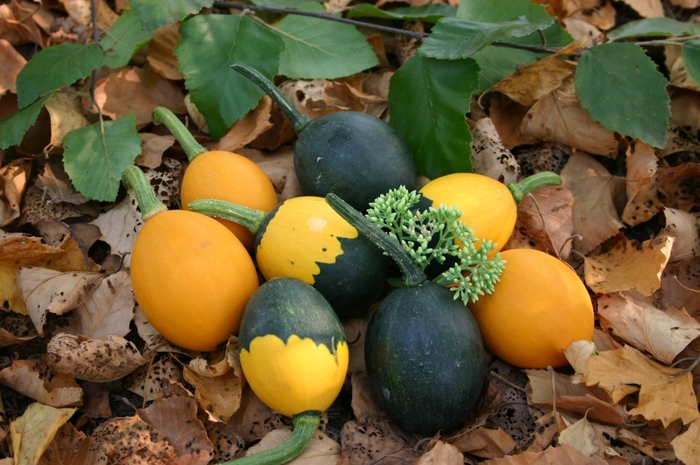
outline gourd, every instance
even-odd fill
[[[278,203],[275,189],[271,181],[265,173],[256,163],[237,153],[218,150],[208,151],[198,143],[177,117],[165,107],[156,107],[153,112],[153,121],[157,124],[163,123],[172,132],[187,154],[189,163],[182,180],[180,197],[183,209],[187,210],[190,202],[197,199],[217,198],[246,206],[258,210],[269,211]],[[252,249],[253,237],[249,230],[237,223],[225,220],[219,220],[231,230],[248,249]]]
[[[363,234],[382,247],[397,263],[403,273],[403,280],[400,286],[389,293],[376,307],[369,320],[365,343],[365,362],[368,376],[376,401],[395,423],[410,433],[431,436],[440,430],[447,432],[459,428],[476,406],[480,398],[485,374],[485,353],[479,329],[469,310],[444,287],[426,279],[425,275],[395,240],[390,237],[337,196],[329,194],[326,201]]]
[[[330,303],[339,315],[345,317],[362,315],[378,297],[384,287],[389,268],[389,261],[380,248],[368,240],[331,208],[322,197],[302,196],[287,199],[267,213],[216,200],[199,200],[191,202],[189,206],[193,211],[242,223],[256,235],[253,250],[254,258],[262,275],[267,280],[277,277],[294,277],[314,286]]]
[[[412,190],[416,185],[416,169],[412,155],[403,140],[389,124],[369,114],[353,111],[341,111],[322,116],[315,120],[302,115],[277,87],[258,71],[242,63],[236,63],[231,67],[257,85],[270,96],[292,123],[298,137],[294,150],[294,166],[303,194],[322,197],[331,192],[335,193],[357,209],[364,211],[372,200],[389,190],[403,185]]]
[[[487,176],[475,173],[454,173],[435,178],[418,189],[423,198],[419,204],[420,207],[444,205],[455,206],[462,211],[461,220],[473,230],[475,237],[491,241],[497,245],[492,254],[503,248],[512,234],[517,218],[517,206],[525,195],[542,186],[561,184],[561,179],[557,174],[550,172],[541,172],[523,179],[517,183],[505,184]]]
[[[509,249],[500,253],[507,264],[492,294],[483,296],[477,301],[468,304],[472,311],[480,328],[486,348],[501,359],[518,367],[530,369],[556,368],[569,364],[562,351],[574,340],[591,340],[594,330],[594,313],[591,299],[582,281],[569,265],[546,253],[533,249]]]
[[[136,236],[131,256],[130,272],[135,297],[145,316],[158,332],[172,343],[187,349],[198,351],[210,351],[233,334],[237,334],[245,305],[259,284],[256,270],[249,253],[237,238],[220,222],[199,213],[181,210],[169,210],[159,201],[143,171],[135,166],[130,166],[123,172],[123,182],[136,196],[145,223]]]
[[[312,286],[294,278],[275,278],[261,285],[247,304],[241,325],[239,340],[241,366],[246,379],[253,391],[267,406],[283,415],[293,418],[294,430],[289,440],[276,448],[233,461],[237,464],[277,464],[290,460],[303,451],[308,444],[319,424],[321,413],[328,409],[339,393],[345,381],[349,362],[349,349],[342,325],[330,305]]]

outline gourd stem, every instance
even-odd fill
[[[335,194],[330,193],[325,197],[327,203],[342,217],[358,230],[358,231],[383,250],[395,261],[401,270],[403,277],[402,283],[404,287],[412,287],[424,283],[427,279],[426,275],[396,240],[392,238],[350,205]]]
[[[126,188],[134,193],[141,211],[141,215],[144,221],[159,213],[167,210],[167,208],[157,197],[148,179],[143,171],[136,166],[132,165],[124,170],[122,174],[122,182]]]
[[[188,208],[192,211],[197,212],[212,217],[220,218],[237,223],[247,228],[254,236],[258,232],[267,214],[265,211],[252,209],[241,205],[218,199],[199,199],[188,203]]]
[[[314,120],[301,114],[296,108],[272,82],[257,70],[249,66],[239,62],[232,65],[232,68],[250,80],[263,90],[279,107],[292,123],[296,134],[299,134],[307,125]]]
[[[562,180],[560,176],[553,172],[545,171],[527,177],[515,183],[506,184],[511,193],[516,203],[519,204],[526,195],[540,187],[558,185],[562,184]]]
[[[175,137],[186,152],[189,162],[193,161],[195,157],[207,151],[202,145],[197,142],[193,136],[171,110],[164,107],[156,107],[152,113],[152,121],[157,125],[162,123],[168,128]]]
[[[321,411],[307,411],[293,416],[293,431],[288,440],[276,447],[245,457],[221,463],[218,465],[277,465],[285,463],[295,458],[303,452],[307,447],[320,423]]]

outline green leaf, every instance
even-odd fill
[[[347,18],[370,17],[394,20],[411,20],[420,19],[425,22],[434,23],[444,17],[453,17],[456,13],[456,9],[448,5],[436,3],[423,5],[418,7],[401,7],[388,10],[383,10],[367,3],[360,3],[353,6],[347,13]]]
[[[523,16],[514,21],[506,21],[498,23],[489,23],[453,18],[444,18],[435,25],[429,37],[416,53],[434,58],[451,59],[466,58],[490,44],[511,37],[523,37],[537,30],[545,29],[555,22],[550,18],[545,18],[532,22]]]
[[[64,167],[74,186],[82,194],[88,198],[100,201],[114,201],[118,195],[122,174],[125,168],[133,164],[136,158],[141,152],[141,139],[136,130],[136,118],[133,113],[129,114],[117,120],[100,122],[69,132],[66,136],[64,142]]]
[[[317,18],[294,15],[288,15],[270,28],[280,34],[287,48],[280,58],[279,73],[292,79],[303,79],[320,78],[331,79],[348,76],[365,70],[379,64],[378,58],[364,35],[353,26]],[[313,11],[324,11],[323,6],[316,4],[307,4],[303,9]]]
[[[38,52],[27,62],[18,75],[16,81],[19,108],[25,107],[47,92],[53,91],[65,86],[72,84],[78,80],[87,76],[94,70],[101,66],[104,60],[100,45],[94,44],[61,44],[48,47]]]
[[[315,0],[254,0],[251,2],[255,5],[260,6],[275,8],[300,9],[302,6],[310,1],[317,1]],[[324,0],[318,0],[317,4],[320,3]]]
[[[682,44],[682,56],[684,64],[689,76],[694,80],[696,84],[700,86],[700,39],[693,39]]]
[[[144,32],[152,32],[158,28],[172,24],[182,20],[187,16],[196,14],[203,8],[212,6],[215,0],[130,0],[130,7],[135,11],[141,22],[141,27]]]
[[[22,142],[23,137],[35,122],[44,104],[52,94],[48,94],[43,97],[32,104],[20,110],[13,115],[5,119],[0,121],[0,149],[6,149],[11,146],[18,145]]]
[[[233,63],[242,62],[256,68],[268,78],[273,78],[278,72],[280,55],[284,50],[284,42],[278,35],[247,17],[226,15],[207,15],[194,16],[182,24],[180,28],[181,40],[175,52],[185,79],[186,86],[190,91],[191,100],[205,117],[213,139],[218,140],[231,125],[255,107],[264,94],[256,85],[230,67]]]
[[[591,114],[592,118],[600,123],[606,128],[640,140],[655,147],[664,147],[666,139],[670,114],[670,98],[666,89],[668,81],[656,68],[655,64],[639,46],[629,43],[608,43],[589,48],[582,54],[575,73],[575,86],[582,105]]]
[[[149,32],[147,33],[142,31],[140,20],[133,10],[129,9],[123,11],[121,15],[99,43],[104,52],[104,65],[114,69],[124,66],[128,63],[135,53],[148,43],[151,39],[153,34]]]
[[[682,36],[688,33],[691,25],[669,18],[659,17],[657,18],[649,18],[629,22],[608,32],[607,35],[609,41],[613,41],[625,38],[638,37],[653,37]]]
[[[460,3],[456,17],[461,19],[492,23],[498,23],[514,20],[524,15],[529,21],[533,22],[550,17],[543,6],[535,4],[528,0],[471,0]],[[515,72],[518,66],[528,63],[547,55],[521,50],[490,45],[475,53],[473,57],[481,68],[479,92],[483,92],[507,76]],[[518,44],[555,47],[564,46],[572,42],[573,38],[556,22],[542,32],[546,41],[544,44],[538,31],[525,37],[512,39],[506,42]]]
[[[448,61],[419,56],[414,56],[396,71],[391,79],[388,103],[391,114],[390,123],[405,140],[415,159],[418,173],[433,178],[455,172],[473,172],[471,160],[471,133],[464,117],[469,111],[472,95],[479,88],[478,79],[479,67],[473,59],[469,58]]]

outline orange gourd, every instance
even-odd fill
[[[145,316],[158,332],[171,342],[184,348],[197,351],[212,351],[219,344],[238,332],[245,305],[259,285],[256,269],[248,251],[238,239],[220,222],[199,213],[181,210],[167,210],[154,194],[143,172],[134,165],[124,171],[123,181],[136,195],[145,223],[137,235],[131,257],[130,273],[135,297]]]

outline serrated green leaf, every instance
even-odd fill
[[[0,149],[6,149],[11,146],[18,145],[22,142],[23,137],[35,122],[45,102],[49,99],[52,94],[48,94],[43,97],[32,104],[20,110],[13,115],[5,119],[0,121]]]
[[[625,38],[638,37],[653,37],[682,36],[689,33],[691,27],[689,23],[685,23],[669,18],[660,17],[656,18],[650,18],[632,21],[612,30],[607,33],[608,40],[613,41]]]
[[[151,40],[153,34],[150,32],[142,32],[141,23],[138,17],[133,10],[128,9],[123,11],[112,27],[100,41],[100,45],[104,53],[104,65],[114,69],[124,66],[128,63],[135,53],[137,52]]]
[[[348,18],[370,17],[383,19],[400,20],[411,20],[420,19],[425,22],[434,23],[444,17],[454,17],[457,9],[445,4],[436,3],[428,4],[416,7],[401,7],[388,10],[383,10],[367,3],[360,3],[352,6],[347,13]]]
[[[125,168],[133,164],[136,158],[141,152],[141,140],[136,129],[136,117],[132,112],[122,118],[112,121],[97,122],[89,126],[72,131],[67,134],[64,141],[64,168],[75,188],[85,197],[100,201],[114,201],[118,195],[122,174]]]
[[[213,6],[214,0],[131,0],[130,5],[140,19],[143,32],[152,32],[159,28],[175,23],[182,20],[189,15],[197,14],[203,8]]]
[[[101,66],[104,60],[100,45],[94,44],[61,44],[48,47],[38,52],[27,62],[18,75],[16,81],[19,108],[24,108],[46,93],[74,83],[78,80],[86,77],[94,70]]]
[[[284,41],[286,48],[280,57],[279,73],[292,79],[308,79],[319,78],[332,79],[348,76],[365,70],[379,64],[378,58],[364,35],[351,25],[310,17],[295,15],[288,15],[270,28],[280,34]],[[324,11],[323,6],[316,4],[307,4],[303,8],[308,11]]]
[[[682,56],[684,64],[689,76],[695,81],[696,85],[700,86],[700,40],[695,39],[683,43],[682,48]]]
[[[471,160],[471,134],[465,118],[470,109],[471,97],[478,88],[479,67],[473,59],[469,58],[448,61],[419,56],[414,56],[398,69],[391,78],[388,102],[391,115],[390,123],[405,140],[415,159],[418,173],[433,178],[456,172],[473,172]]]
[[[498,23],[492,23],[480,22],[455,18],[444,18],[435,25],[429,37],[416,52],[419,55],[442,59],[450,59],[467,58],[491,43],[499,41],[512,37],[523,37],[535,31],[545,29],[554,23],[553,18],[544,18],[531,22],[523,16],[514,21],[506,21]]]
[[[264,94],[256,85],[239,73],[229,67],[236,62],[242,62],[257,69],[268,78],[272,78],[277,74],[279,67],[279,56],[284,50],[284,41],[275,33],[244,16],[219,15],[198,15],[184,22],[179,29],[181,40],[175,51],[192,101],[204,116],[213,138],[217,141],[231,125],[255,107]]]
[[[664,147],[666,139],[670,114],[670,98],[666,89],[668,81],[656,68],[655,64],[639,46],[629,43],[608,43],[589,48],[582,54],[575,73],[575,87],[582,106],[591,114],[592,118],[608,129],[640,140],[655,147]]]
[[[551,17],[547,14],[544,6],[535,4],[528,0],[468,0],[460,3],[456,17],[461,19],[492,23],[499,23],[513,20],[523,15],[532,22]],[[483,92],[507,76],[515,72],[518,66],[529,63],[547,55],[521,50],[489,45],[473,55],[481,70],[479,92]],[[506,42],[517,44],[556,47],[564,46],[572,42],[573,38],[556,22],[542,32],[545,42],[539,32],[535,32],[525,37],[511,39]]]

